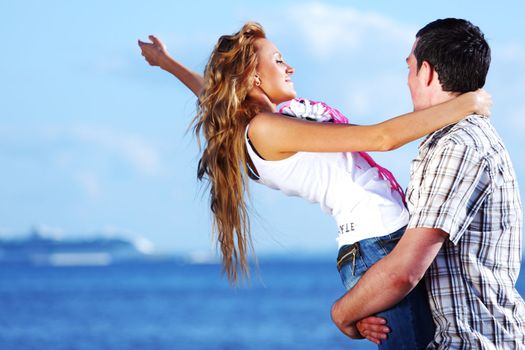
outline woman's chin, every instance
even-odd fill
[[[284,95],[277,99],[273,99],[272,102],[273,103],[276,105],[278,105],[282,103],[287,102],[296,98],[296,94],[295,93],[293,94],[288,94]]]
[[[296,90],[294,90],[290,92],[287,97],[286,101],[291,100],[297,97],[297,95],[295,91]]]

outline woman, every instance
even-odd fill
[[[243,277],[248,275],[247,251],[251,246],[247,212],[244,200],[248,176],[272,188],[316,202],[336,219],[339,229],[338,242],[339,246],[338,267],[346,287],[351,288],[368,267],[391,250],[402,233],[409,217],[399,187],[387,171],[377,165],[364,151],[387,151],[398,147],[459,120],[471,113],[487,114],[491,98],[484,92],[466,93],[448,102],[425,110],[406,114],[372,126],[359,126],[337,123],[320,123],[285,117],[276,113],[276,105],[295,98],[296,94],[291,77],[295,70],[283,60],[279,51],[265,36],[263,28],[255,23],[247,23],[235,34],[221,37],[212,52],[203,77],[187,69],[168,55],[163,44],[154,37],[150,37],[154,44],[139,42],[144,55],[150,64],[159,66],[175,75],[199,97],[197,115],[194,121],[197,137],[202,133],[206,142],[198,168],[198,178],[207,177],[210,183],[211,207],[214,217],[214,227],[221,250],[224,268],[230,280],[236,281],[239,271]],[[387,341],[382,342],[381,349],[424,348],[433,337],[433,325],[422,284],[395,307],[381,314],[388,320],[392,332]],[[363,321],[361,330],[371,341],[379,342]],[[327,113],[336,122],[337,110],[329,109]],[[291,114],[298,114],[290,103]],[[379,324],[378,318],[369,322]]]

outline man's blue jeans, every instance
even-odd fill
[[[382,341],[379,349],[385,350],[418,349],[425,349],[434,337],[435,326],[432,320],[426,288],[423,280],[399,303],[393,307],[376,315],[385,318],[391,331],[387,340]],[[385,236],[367,239],[340,248],[337,263],[341,278],[345,287],[349,290],[354,286],[369,267],[389,253],[398,242],[405,230],[403,228],[393,233]]]

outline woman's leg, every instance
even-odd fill
[[[377,316],[384,317],[391,329],[387,340],[381,342],[379,349],[424,349],[433,339],[435,327],[431,316],[426,289],[423,280],[410,294],[394,307],[377,314]],[[363,240],[355,244],[341,248],[338,257],[338,267],[343,283],[347,289],[351,289],[368,268],[391,251],[404,232],[404,228],[389,235],[380,237]]]

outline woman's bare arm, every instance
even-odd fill
[[[473,113],[490,115],[491,96],[482,90],[463,94],[447,102],[419,111],[405,114],[374,125],[362,126],[310,122],[292,118],[283,118],[280,114],[261,113],[252,120],[250,124],[249,136],[257,149],[265,159],[272,160],[283,159],[299,151],[322,152],[353,151],[388,151],[399,147],[452,123],[459,121],[467,115]],[[189,69],[171,57],[162,41],[150,34],[151,43],[138,41],[143,55],[150,65],[159,67],[175,76],[198,97],[202,89],[204,82],[201,75]]]
[[[362,126],[311,122],[290,118],[283,118],[280,114],[262,113],[256,116],[250,123],[249,136],[257,151],[267,160],[277,160],[286,158],[299,151],[312,152],[367,151],[387,151],[392,150],[450,124],[457,122],[466,116],[475,113],[489,115],[492,102],[489,94],[482,90],[474,92],[465,93],[449,101],[431,107],[427,109],[405,114],[374,125]]]
[[[151,35],[149,37],[152,43],[143,42],[138,39],[138,43],[143,55],[148,63],[153,66],[158,66],[162,69],[172,74],[177,78],[193,92],[197,97],[200,93],[204,85],[203,77],[199,74],[189,69],[182,64],[171,57],[168,52],[163,42],[155,36]]]

